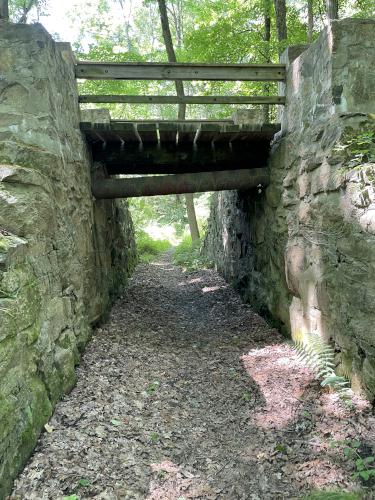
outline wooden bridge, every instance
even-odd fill
[[[98,198],[110,198],[184,193],[231,189],[248,189],[268,184],[267,162],[272,138],[280,128],[277,124],[248,123],[236,124],[231,120],[207,120],[141,121],[109,120],[105,123],[81,122],[81,129],[86,136],[95,163],[105,166],[105,175],[96,175],[93,182],[93,194]],[[140,63],[111,63],[77,62],[76,67],[76,77],[85,79],[148,80],[189,80],[264,81],[283,82],[285,78],[285,65],[257,65],[243,64],[230,65],[216,64]],[[284,96],[140,96],[120,95],[81,95],[78,100],[83,103],[213,104],[285,104]],[[142,177],[123,177],[128,175],[145,175]]]

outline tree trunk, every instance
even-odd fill
[[[25,24],[27,23],[27,21],[29,13],[34,6],[37,6],[38,2],[38,0],[29,0],[27,5],[25,1],[23,8],[23,13],[21,17],[18,21],[18,23]]]
[[[270,51],[271,29],[271,17],[270,0],[264,0],[264,34],[263,38],[265,42],[265,51],[264,49],[265,57],[265,63],[271,63],[270,56]],[[270,113],[270,108],[268,104],[263,104],[263,119],[265,123],[269,123]],[[270,90],[270,85],[266,82],[263,86],[264,95],[268,95]]]
[[[277,37],[279,42],[285,41],[287,38],[286,10],[286,0],[274,0],[276,19]],[[286,48],[280,42],[279,46],[279,54]]]
[[[328,20],[331,21],[337,19],[338,19],[338,0],[326,0],[326,12]]]
[[[198,227],[196,215],[194,203],[194,194],[192,193],[187,193],[189,194],[185,194],[185,198],[188,220],[190,231],[191,237],[193,242],[198,241],[200,238],[199,229]]]
[[[7,20],[9,20],[9,15],[8,0],[0,0],[0,19]]]
[[[162,28],[163,37],[168,57],[168,61],[173,63],[177,61],[173,45],[173,42],[170,29],[166,4],[165,0],[158,0],[159,9]],[[187,213],[191,236],[193,241],[198,240],[200,236],[199,233],[195,210],[194,203],[194,194],[186,194],[185,197]],[[176,92],[178,97],[185,97],[184,89],[182,81],[175,81]],[[178,110],[178,119],[183,120],[186,118],[186,104],[180,104]]]
[[[313,37],[314,19],[313,4],[313,0],[307,0],[308,14],[308,32],[307,37],[308,43],[312,43],[313,41]]]
[[[162,28],[163,37],[166,49],[169,62],[177,62],[172,39],[169,23],[167,11],[166,4],[165,0],[158,0],[159,9]],[[184,96],[184,90],[182,81],[175,81],[176,91],[178,96]]]

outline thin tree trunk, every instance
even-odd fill
[[[271,63],[270,56],[270,51],[271,29],[271,17],[270,0],[264,0],[264,32],[265,50],[264,49],[265,57],[265,63]],[[263,119],[265,123],[269,123],[270,113],[270,108],[268,104],[263,104]],[[270,86],[267,82],[263,86],[264,94],[268,95],[270,90]]]
[[[133,47],[130,35],[130,20],[132,13],[132,0],[130,0],[128,16],[126,19],[125,14],[125,7],[123,1],[124,0],[120,0],[120,3],[124,14],[125,28],[125,33],[127,41],[127,48],[129,52],[131,52]]]
[[[9,20],[9,13],[8,0],[0,0],[0,19],[7,20]]]
[[[26,24],[29,13],[32,8],[38,4],[38,1],[36,0],[29,0],[28,4],[25,3],[23,9],[23,13],[21,17],[18,21],[18,23]]]
[[[276,17],[276,24],[278,41],[280,42],[279,47],[279,55],[284,49],[282,42],[287,39],[287,35],[286,12],[286,0],[274,0],[275,9]]]
[[[307,0],[308,14],[308,32],[307,37],[308,43],[312,43],[313,41],[314,18],[313,5],[313,0]]]
[[[338,0],[326,0],[326,12],[328,20],[331,21],[337,19],[338,19]]]
[[[170,29],[166,4],[165,0],[158,0],[159,9],[162,28],[163,37],[168,57],[168,61],[173,63],[177,61],[173,45],[173,42]],[[188,220],[192,241],[198,240],[200,236],[196,216],[194,204],[194,195],[191,193],[185,195]],[[176,92],[178,97],[184,97],[185,95],[182,81],[175,81]],[[178,110],[178,119],[183,120],[186,118],[186,104],[180,104]]]
[[[193,242],[198,241],[200,238],[199,228],[198,227],[196,215],[194,203],[194,194],[192,193],[189,193],[185,194],[185,199],[187,211],[188,220],[189,224],[191,237]]]

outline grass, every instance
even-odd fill
[[[178,246],[174,250],[173,258],[174,264],[181,266],[188,271],[193,271],[204,268],[212,267],[212,263],[209,262],[202,254],[202,240],[193,243],[190,235],[186,235]]]
[[[140,262],[150,262],[156,258],[160,254],[166,251],[171,247],[171,243],[167,240],[159,240],[151,238],[147,233],[143,231],[139,231],[136,236],[136,240],[138,252]]]
[[[360,500],[363,498],[361,494],[353,492],[354,493],[335,490],[337,491],[325,491],[315,490],[305,497],[306,500]]]

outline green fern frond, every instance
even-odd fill
[[[349,380],[345,377],[336,375],[335,370],[335,352],[332,346],[326,343],[318,334],[310,334],[306,335],[303,341],[296,341],[293,347],[299,361],[309,367],[314,373],[317,379],[321,380],[321,387],[329,387],[337,391],[340,395],[347,396],[349,387]]]

